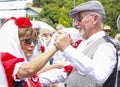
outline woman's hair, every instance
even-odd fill
[[[24,28],[19,28],[18,31],[18,35],[21,41],[22,40],[28,38],[34,39],[38,38],[38,35],[36,30],[32,28],[28,27]]]

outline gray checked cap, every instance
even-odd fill
[[[99,1],[97,1],[93,0],[95,1],[89,1],[81,4],[76,7],[72,10],[71,9],[70,16],[73,18],[75,18],[75,15],[80,12],[83,11],[91,11],[96,12],[104,16],[105,18],[105,13],[104,9],[102,5]]]

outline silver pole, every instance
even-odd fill
[[[77,1],[74,0],[74,3],[73,8],[75,8],[75,2]],[[73,20],[73,23],[72,24],[74,28],[74,18]]]

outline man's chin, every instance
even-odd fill
[[[81,30],[80,33],[81,36],[83,37],[85,34],[83,30]]]

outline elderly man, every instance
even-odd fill
[[[112,72],[115,72],[114,68],[116,68],[116,62],[117,57],[116,54],[116,50],[113,44],[108,41],[109,39],[105,36],[105,32],[103,30],[102,32],[105,16],[105,12],[102,4],[98,1],[93,0],[95,1],[90,1],[83,3],[79,5],[70,12],[70,16],[75,19],[74,25],[78,27],[83,33],[84,31],[83,36],[84,40],[81,42],[77,49],[75,49],[71,46],[72,42],[70,36],[64,32],[59,32],[57,36],[56,37],[54,44],[58,50],[61,50],[66,59],[71,62],[74,67],[74,68],[73,72],[69,75],[65,85],[67,87],[108,87],[107,85],[111,80],[113,85],[114,86],[110,85],[109,87],[114,87],[115,80],[115,78],[111,78],[114,79],[113,81],[110,79],[108,82],[108,78],[112,76]]]

